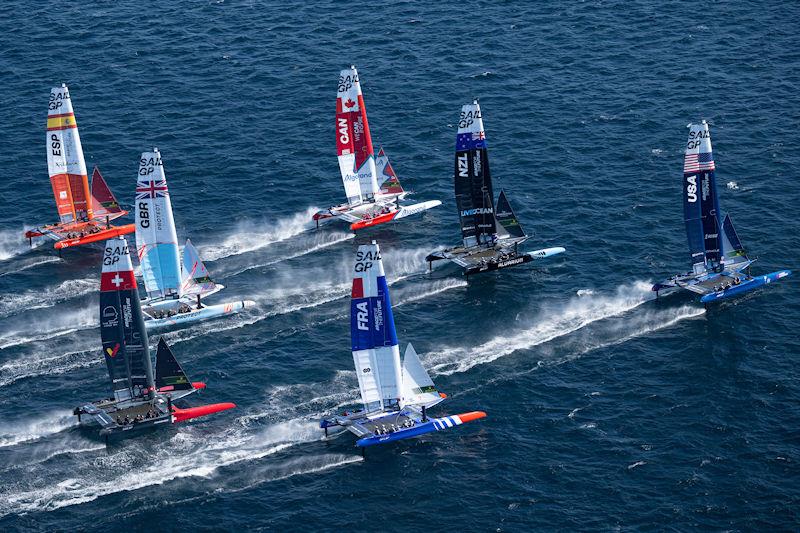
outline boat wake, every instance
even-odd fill
[[[28,243],[23,237],[24,233],[28,230],[33,228],[27,227],[17,230],[6,229],[8,230],[0,230],[0,261],[4,261],[16,256],[23,254],[40,245],[44,241],[35,242],[32,247]]]
[[[265,262],[252,264],[236,269],[231,272],[227,272],[223,271],[225,277],[232,277],[254,269],[265,268],[286,261],[314,253],[334,245],[354,238],[355,234],[338,232],[332,233],[327,232],[316,234],[314,239],[304,248]]]
[[[76,425],[76,420],[72,413],[68,411],[54,413],[23,422],[0,423],[0,448],[14,446],[18,444],[37,440],[60,432]]]
[[[292,238],[314,227],[312,216],[320,209],[312,206],[291,216],[268,222],[242,222],[234,232],[224,239],[222,243],[215,245],[208,245],[200,247],[200,255],[207,261],[214,261],[224,258],[260,249],[275,243]]]
[[[8,268],[0,268],[0,277],[15,274],[35,267],[44,264],[63,261],[59,257],[48,256],[47,257],[31,258],[15,261],[8,265]]]
[[[20,324],[24,328],[17,330],[11,330],[0,334],[0,349],[5,349],[26,344],[43,341],[62,336],[81,330],[99,326],[96,307],[92,306],[70,314],[51,318],[41,318],[36,321],[35,328],[38,333],[32,335],[30,324]]]
[[[99,286],[99,280],[87,278],[88,279],[66,280],[56,287],[39,290],[28,290],[21,293],[8,295],[0,295],[0,318],[5,317],[18,312],[52,307],[60,302],[96,292]]]
[[[44,464],[31,465],[30,475],[0,489],[0,516],[35,511],[48,511],[92,501],[104,496],[124,491],[131,491],[194,477],[212,479],[215,484],[226,486],[231,476],[217,474],[220,469],[237,463],[254,461],[278,454],[299,444],[317,441],[322,438],[317,422],[298,419],[291,419],[252,429],[236,423],[222,434],[211,437],[205,432],[194,432],[189,425],[171,437],[166,445],[141,441],[132,443],[115,453],[96,456],[93,460],[94,469],[71,468],[64,471],[61,481],[55,479]],[[312,471],[316,468],[326,468],[352,461],[339,458],[332,463],[316,464],[309,468],[290,469],[274,477],[275,480]],[[258,462],[247,469],[260,468]],[[45,484],[42,478],[49,478]]]
[[[457,347],[444,349],[427,355],[427,362],[434,372],[441,375],[448,375],[459,372],[464,372],[478,365],[485,364],[520,350],[529,349],[575,332],[595,322],[626,313],[654,298],[648,282],[638,281],[633,284],[619,287],[614,295],[586,295],[572,298],[562,309],[543,309],[527,328],[498,336],[478,346],[466,348]]]

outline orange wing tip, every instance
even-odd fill
[[[446,393],[439,392],[439,396],[443,399],[446,399],[448,397]]]
[[[484,418],[487,416],[485,412],[481,411],[471,411],[473,412],[464,413],[457,415],[461,422],[465,423]]]

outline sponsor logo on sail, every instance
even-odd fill
[[[461,211],[461,216],[463,217],[482,214],[481,215],[489,214],[493,213],[493,208],[489,208],[483,207],[485,208],[475,208]]]
[[[103,308],[101,315],[102,321],[102,327],[113,327],[118,325],[119,321],[119,317],[117,309],[113,306],[107,306]]]
[[[123,246],[106,247],[104,251],[103,266],[110,266],[118,263],[123,255],[129,255],[128,245]]]

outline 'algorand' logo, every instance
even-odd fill
[[[473,208],[475,209],[464,210],[460,212],[462,217],[481,214],[493,214],[493,208]]]

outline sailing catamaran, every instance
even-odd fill
[[[684,220],[692,262],[692,270],[684,274],[678,274],[654,285],[651,289],[657,293],[667,289],[682,288],[701,295],[700,301],[706,303],[731,297],[754,289],[791,275],[790,269],[754,277],[749,274],[749,267],[755,260],[748,257],[728,214],[723,217],[719,206],[710,133],[706,120],[698,124],[691,124],[685,153],[683,187]]]
[[[317,212],[313,217],[318,227],[320,219],[339,218],[351,223],[350,227],[353,231],[397,220],[427,210],[442,204],[439,200],[427,201],[406,206],[399,203],[409,193],[403,190],[382,148],[376,160],[375,156],[362,93],[356,68],[352,66],[341,71],[338,84],[336,118],[336,134],[339,165],[347,199],[346,203]]]
[[[357,252],[352,287],[351,312],[351,340],[353,356],[364,410],[339,415],[321,420],[320,425],[327,437],[330,427],[344,427],[358,437],[356,445],[363,448],[451,428],[487,416],[484,412],[476,411],[437,418],[429,418],[426,410],[446,399],[446,395],[438,392],[410,343],[407,347],[401,364],[400,355],[388,288],[378,245],[374,241],[369,245],[360,245]]]
[[[214,283],[191,241],[187,239],[181,258],[176,232],[170,197],[160,152],[155,147],[152,152],[144,152],[140,158],[136,192],[135,226],[137,253],[141,266],[147,297],[142,303],[146,326],[150,329],[164,327],[169,327],[228,314],[237,313],[246,307],[254,306],[255,302],[247,300],[211,305],[203,305],[200,300],[223,289],[223,285]]]
[[[566,250],[562,247],[548,248],[526,253],[519,251],[519,245],[529,238],[518,221],[503,190],[502,189],[495,205],[488,159],[487,144],[479,105],[476,99],[472,104],[462,106],[457,135],[454,177],[456,201],[460,219],[463,245],[431,253],[426,258],[431,268],[433,261],[447,259],[463,267],[465,275],[496,270],[559,254]]]
[[[32,239],[45,236],[55,240],[54,248],[59,249],[102,241],[113,237],[134,232],[134,224],[115,227],[110,225],[110,221],[128,213],[121,209],[98,169],[94,168],[90,189],[83,152],[68,88],[63,84],[51,90],[48,110],[47,129],[47,151],[48,169],[60,222],[26,231],[25,236],[32,245]]]
[[[80,422],[100,425],[100,435],[107,437],[115,434],[154,427],[162,424],[175,423],[233,408],[234,403],[221,403],[181,409],[172,403],[205,387],[204,383],[190,381],[163,338],[159,341],[154,375],[148,344],[148,340],[127,242],[123,236],[107,240],[104,252],[100,289],[100,316],[102,345],[113,392],[113,397],[81,405],[73,410]]]

